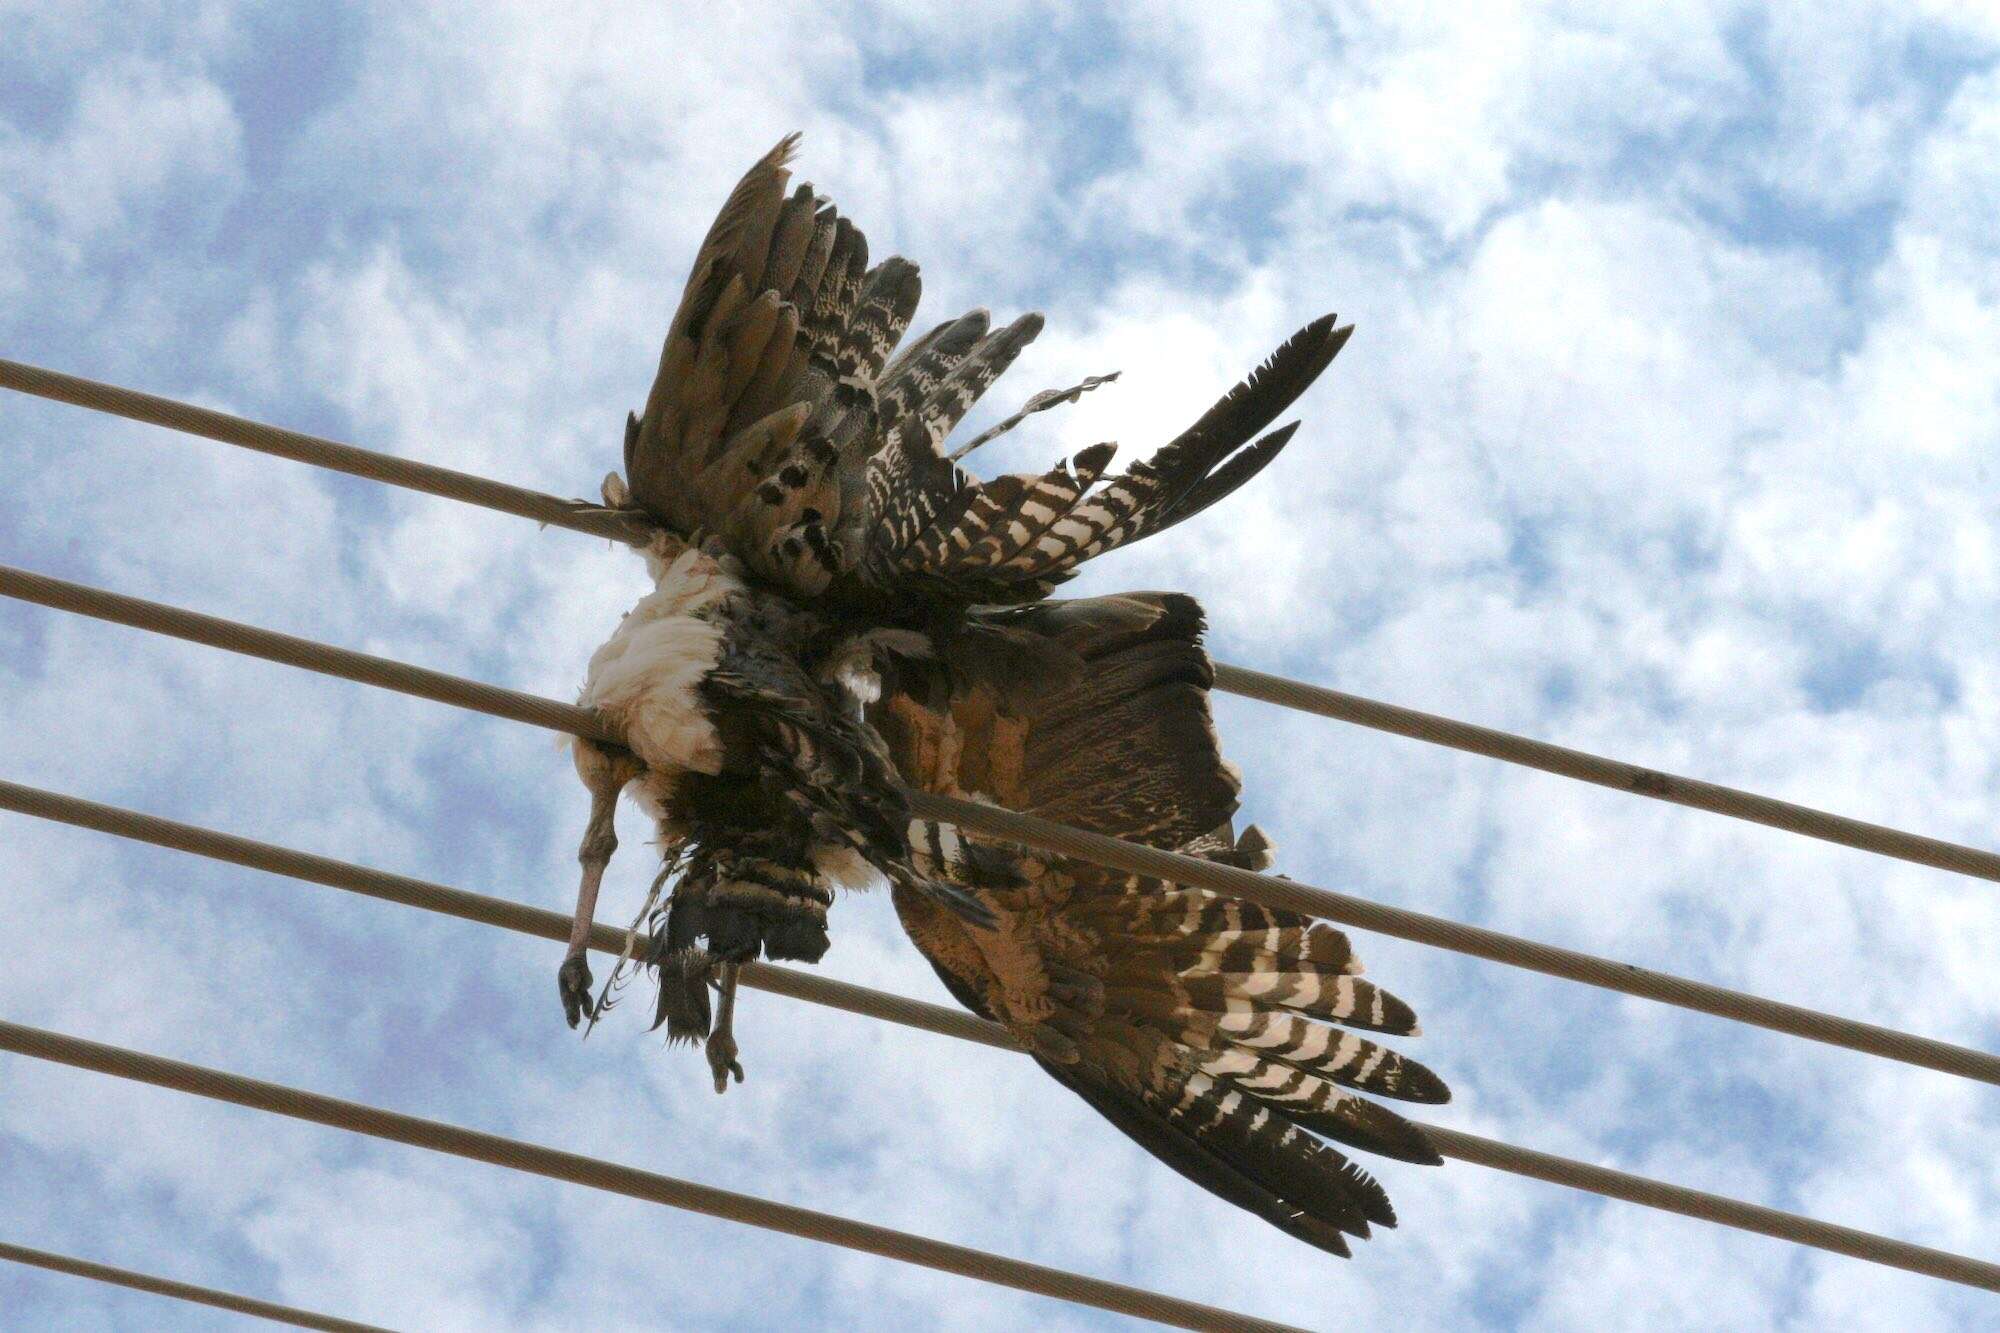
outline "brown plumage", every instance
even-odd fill
[[[959,1001],[1010,1028],[1045,1068],[1154,1154],[1202,1185],[1312,1244],[1345,1255],[1347,1236],[1395,1221],[1377,1182],[1314,1136],[1413,1162],[1439,1160],[1416,1126],[1357,1092],[1425,1103],[1448,1098],[1436,1075],[1354,1031],[1415,1035],[1411,1009],[1363,980],[1345,936],[1324,922],[939,828],[919,842],[946,873],[971,850],[1019,882],[981,893],[999,918],[993,930],[974,928],[920,896],[897,890],[894,902],[905,928]],[[929,791],[979,798],[1132,841],[1261,870],[1270,848],[1256,829],[1230,834],[1238,782],[1218,753],[1205,699],[1211,669],[1199,645],[1200,612],[1185,596],[1146,594],[1039,606],[1021,615],[1083,662],[1070,684],[1008,715],[990,689],[976,686],[927,704],[907,694],[886,699],[871,716],[905,777]]]
[[[984,310],[946,321],[900,348],[921,292],[916,267],[895,256],[871,267],[863,234],[807,186],[790,189],[788,137],[739,182],[699,250],[642,413],[627,420],[624,479],[607,480],[606,503],[640,510],[664,529],[649,554],[657,584],[593,658],[583,697],[626,731],[626,751],[579,743],[578,767],[595,796],[573,947],[561,980],[572,1022],[594,1012],[582,946],[610,839],[610,802],[635,781],[683,878],[655,919],[646,958],[662,975],[661,1013],[676,1036],[707,1039],[718,1090],[741,1072],[728,1029],[737,963],[758,956],[818,959],[836,887],[877,872],[891,883],[900,921],[957,999],[1012,1031],[1050,1074],[1170,1166],[1294,1236],[1333,1253],[1395,1217],[1380,1186],[1331,1143],[1419,1163],[1438,1160],[1419,1129],[1370,1097],[1434,1103],[1448,1096],[1437,1076],[1366,1034],[1415,1035],[1410,1007],[1363,980],[1344,935],[1316,920],[909,820],[898,784],[984,800],[1117,837],[1256,869],[1270,860],[1259,831],[1232,832],[1240,785],[1215,743],[1200,608],[1174,593],[1051,602],[1047,595],[1085,560],[1167,529],[1222,499],[1277,457],[1297,425],[1270,426],[1330,363],[1352,331],[1328,316],[1310,323],[1172,442],[1112,477],[1113,445],[1091,446],[1043,473],[975,479],[955,461],[996,433],[1115,377],[1036,395],[1010,420],[947,454],[947,437],[1043,327],[1038,314],[995,328]],[[707,987],[724,995],[712,1021]]]

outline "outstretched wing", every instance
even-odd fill
[[[954,877],[995,909],[997,929],[972,929],[916,894],[896,893],[902,924],[961,1004],[1010,1028],[1048,1072],[1148,1150],[1205,1188],[1318,1248],[1346,1255],[1346,1239],[1396,1220],[1381,1185],[1325,1140],[1417,1163],[1440,1160],[1419,1128],[1362,1093],[1417,1102],[1444,1102],[1449,1092],[1434,1074],[1361,1033],[1415,1035],[1410,1007],[1362,979],[1345,935],[1325,923],[1237,899],[1010,847],[943,827],[929,827],[921,839],[933,873]],[[1010,615],[1012,630],[1040,634],[1080,661],[1059,686],[1011,708],[986,684],[888,695],[871,715],[907,781],[932,791],[974,797],[1134,841],[1255,869],[1268,862],[1268,846],[1256,829],[1230,833],[1239,781],[1219,756],[1205,698],[1211,677],[1197,605],[1181,595],[1142,594],[1035,606]]]
[[[857,517],[862,466],[881,434],[875,384],[917,305],[920,288],[916,267],[897,257],[870,268],[865,236],[806,184],[788,191],[793,135],[780,142],[737,184],[703,242],[664,343],[657,375],[642,413],[628,419],[624,457],[631,500],[685,537],[716,536],[759,576],[807,595],[821,591],[846,562],[831,545],[843,519]]]
[[[630,500],[687,539],[716,538],[762,579],[799,595],[847,605],[907,612],[913,603],[1004,604],[1037,600],[1089,558],[1189,518],[1250,479],[1283,448],[1294,426],[1256,437],[1322,372],[1351,332],[1326,317],[1307,326],[1176,440],[1101,488],[1114,446],[1095,445],[1045,473],[974,479],[944,452],[949,433],[1043,327],[1040,315],[1028,314],[997,330],[982,310],[940,324],[891,359],[916,309],[921,287],[915,266],[896,256],[870,268],[865,236],[808,185],[788,188],[793,135],[771,150],[736,186],[699,250],[642,413],[628,419],[625,458]],[[1036,394],[1015,418],[1067,401],[1111,377],[1094,377],[1072,388]]]

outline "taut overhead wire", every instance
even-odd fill
[[[0,1241],[0,1260],[61,1273],[257,1317],[296,1327],[339,1333],[391,1333],[387,1329],[198,1285],[48,1251]]]
[[[1183,1327],[1272,1333],[1292,1326],[827,1213],[765,1199],[518,1140],[15,1023],[0,1021],[0,1050],[521,1171],[1081,1304]]]
[[[979,832],[1121,869],[1211,890],[1715,1016],[1993,1084],[2000,1084],[2000,1056],[1418,912],[1397,908],[1293,881],[1111,838],[992,806],[914,791],[907,793],[912,810]],[[588,709],[375,656],[1,565],[0,594],[63,610],[613,744],[621,739]]]
[[[1940,1278],[1986,1286],[2000,1279],[2000,1269],[1973,1259],[1831,1223],[1479,1136],[1434,1124],[1418,1122],[1444,1156],[1588,1192]],[[293,850],[155,816],[8,782],[0,782],[0,808],[297,878],[551,940],[567,938],[568,919],[550,911]],[[767,990],[951,1037],[1014,1051],[1021,1049],[1001,1026],[959,1010],[767,964],[746,965],[742,976]],[[622,948],[626,932],[599,922],[591,932],[590,947],[616,955]]]
[[[1217,663],[1214,685],[1218,690],[1598,785],[1968,876],[2000,882],[2000,853],[1934,838],[1445,717],[1225,663]],[[0,359],[0,387],[486,508],[625,543],[644,543],[652,528],[640,517],[443,468],[16,361]]]

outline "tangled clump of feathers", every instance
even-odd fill
[[[1364,981],[1345,935],[1320,921],[912,819],[904,788],[972,798],[1187,855],[1261,870],[1271,850],[1256,828],[1233,831],[1241,783],[1215,742],[1201,609],[1183,595],[1150,593],[1059,602],[1049,595],[1085,561],[1171,528],[1215,505],[1275,460],[1298,427],[1271,424],[1333,360],[1352,332],[1329,316],[1310,322],[1179,436],[1113,477],[1114,445],[1093,445],[1043,473],[974,478],[959,463],[983,442],[1116,376],[1040,393],[993,429],[946,453],[948,435],[1043,326],[1036,314],[995,329],[984,310],[946,321],[903,346],[921,288],[916,267],[896,256],[870,267],[865,237],[809,186],[788,187],[789,138],[744,176],[700,247],[642,413],[627,419],[624,476],[607,479],[605,503],[659,525],[646,554],[654,585],[591,658],[582,697],[626,740],[623,748],[577,741],[576,768],[593,795],[575,932],[559,980],[571,1023],[596,1013],[582,947],[614,838],[610,810],[628,784],[659,829],[671,891],[632,950],[661,980],[659,1015],[673,1038],[705,1041],[718,1090],[742,1074],[731,1030],[737,967],[753,958],[819,959],[836,890],[886,880],[904,929],[960,1003],[1010,1030],[1051,1075],[1175,1170],[1298,1238],[1333,1253],[1395,1218],[1382,1187],[1333,1143],[1418,1163],[1439,1160],[1419,1128],[1366,1095],[1435,1103],[1449,1095],[1436,1075],[1364,1034],[1416,1035],[1410,1007]]]

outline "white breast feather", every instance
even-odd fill
[[[696,686],[718,663],[722,631],[713,617],[720,603],[743,586],[711,557],[690,548],[670,558],[649,558],[657,588],[638,602],[607,641],[592,655],[579,703],[600,710],[647,766],[662,776],[680,771],[720,772],[722,741],[701,706]]]
[[[880,873],[852,847],[822,845],[814,848],[812,855],[815,867],[821,875],[835,887],[850,890],[865,890],[873,887],[881,881]]]

